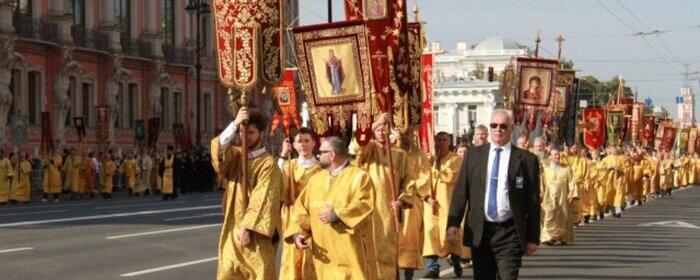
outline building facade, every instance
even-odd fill
[[[194,141],[196,124],[195,40],[197,31],[195,17],[186,11],[188,0],[0,0],[0,44],[3,48],[0,82],[0,143],[6,150],[12,147],[12,132],[8,124],[14,115],[26,115],[29,121],[27,141],[16,147],[25,152],[37,151],[41,136],[41,112],[50,112],[53,139],[61,148],[80,147],[87,149],[97,148],[95,134],[97,106],[108,106],[112,116],[108,142],[111,147],[118,150],[134,148],[134,127],[136,121],[159,116],[161,126],[159,148],[175,143],[173,135],[173,124],[182,124],[188,136]],[[202,47],[202,70],[200,104],[200,125],[203,144],[230,120],[227,105],[226,90],[218,83],[213,28],[213,16],[203,16],[201,25]],[[86,137],[79,140],[73,121],[74,117],[85,117]]]
[[[527,48],[511,40],[498,36],[487,39],[469,48],[466,43],[458,43],[456,51],[444,51],[438,43],[429,44],[428,51],[435,53],[434,78],[434,126],[436,130],[451,133],[455,138],[469,131],[471,122],[475,126],[488,124],[493,109],[503,107],[503,98],[498,77],[514,57],[527,55]],[[489,77],[489,68],[493,69],[493,76]]]
[[[677,96],[677,104],[678,108],[677,113],[677,117],[679,122],[682,127],[689,127],[694,126],[694,118],[695,120],[694,111],[695,104],[694,95],[691,86],[686,87],[682,87],[680,96]]]

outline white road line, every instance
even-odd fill
[[[119,208],[136,207],[145,206],[162,205],[181,204],[186,202],[184,201],[179,201],[175,202],[170,202],[150,203],[131,204],[123,205],[110,206],[96,207],[95,209],[99,210],[102,209],[112,209]]]
[[[174,232],[192,230],[213,227],[217,227],[222,225],[222,223],[218,223],[214,224],[210,224],[195,226],[179,228],[175,228],[171,229],[154,231],[144,232],[129,234],[113,236],[107,236],[106,239],[109,240],[113,240],[126,238],[143,236]]]
[[[73,207],[94,204],[94,202],[81,202],[69,203],[55,204],[51,202],[52,205],[41,203],[43,204],[36,203],[35,202],[33,206],[22,206],[20,205],[13,207],[4,208],[0,209],[0,212],[6,212],[20,210],[28,210],[42,208],[46,208],[69,207]]]
[[[120,277],[132,277],[161,271],[173,269],[203,263],[209,262],[217,260],[217,257],[210,257],[212,258],[207,258],[188,262],[159,267],[139,271],[122,274],[121,273]]]
[[[11,249],[0,250],[0,253],[7,253],[21,251],[32,250],[35,248],[31,247],[23,247],[19,248],[15,248]]]
[[[27,212],[14,213],[6,214],[0,214],[0,217],[17,216],[28,215],[41,214],[52,213],[67,212],[70,210],[49,210],[45,211]]]
[[[187,207],[166,209],[154,210],[149,210],[133,212],[118,213],[98,215],[65,218],[41,220],[28,221],[8,223],[4,223],[0,224],[0,228],[35,225],[67,222],[91,220],[105,219],[109,218],[124,217],[159,214],[164,213],[168,213],[190,211],[210,209],[220,209],[221,205],[209,205],[193,207]]]
[[[172,218],[167,219],[163,219],[163,221],[173,221],[190,219],[202,217],[217,216],[221,216],[224,214],[219,212],[220,213],[210,213],[198,215],[182,217]]]

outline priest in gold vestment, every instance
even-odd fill
[[[350,164],[346,143],[338,137],[332,136],[322,140],[319,158],[321,166],[325,169],[313,175],[297,199],[294,206],[292,220],[284,235],[286,242],[295,244],[298,248],[311,251],[314,270],[312,275],[308,275],[303,279],[376,279],[373,242],[372,217],[375,195],[371,178],[368,173]]]
[[[543,244],[554,245],[556,241],[564,245],[573,243],[574,239],[574,231],[573,233],[574,221],[570,205],[578,195],[576,184],[572,170],[569,167],[560,165],[560,151],[557,149],[552,149],[549,156],[550,163],[543,171],[542,182],[541,204],[543,216],[543,226],[541,232],[541,239]]]
[[[452,195],[460,170],[462,159],[455,153],[450,150],[451,142],[450,136],[445,132],[439,132],[435,137],[437,160],[432,155],[426,154],[431,165],[431,176],[432,182],[430,193],[425,200],[423,216],[425,237],[423,245],[423,256],[426,262],[426,273],[423,278],[434,278],[439,276],[440,269],[438,258],[449,258],[449,263],[452,267],[456,276],[461,278],[463,271],[460,263],[460,259],[471,259],[471,253],[469,248],[464,246],[460,243],[455,243],[448,239],[446,229]],[[438,162],[433,163],[434,159]]]
[[[281,199],[282,203],[281,209],[282,225],[281,232],[286,232],[293,224],[293,219],[294,205],[297,198],[306,186],[312,176],[322,170],[313,153],[316,146],[315,136],[314,132],[307,128],[301,128],[294,138],[293,147],[300,157],[289,160],[284,160],[291,155],[292,144],[287,138],[283,143],[278,164],[282,171],[283,178],[282,182],[283,188]],[[312,258],[310,249],[304,249],[296,248],[295,244],[287,242],[283,243],[279,280],[312,279],[316,279],[314,274]]]
[[[609,147],[608,152],[606,157],[602,159],[599,171],[603,172],[603,178],[602,182],[606,189],[606,207],[612,207],[613,216],[618,218],[621,217],[622,208],[627,192],[627,182],[628,172],[630,171],[628,158],[621,154],[618,147]]]
[[[406,152],[396,148],[391,148],[391,157],[393,170],[389,168],[389,158],[386,152],[386,145],[390,145],[386,126],[388,115],[382,114],[372,126],[375,139],[360,149],[355,160],[355,165],[368,173],[372,179],[375,190],[375,202],[373,214],[374,243],[373,247],[377,260],[377,274],[376,279],[396,279],[398,267],[398,233],[400,226],[396,223],[400,219],[392,206],[394,202],[400,203],[399,198],[410,182],[406,169]],[[393,187],[389,182],[389,175],[393,173]]]
[[[223,162],[220,167],[220,171],[229,181],[223,197],[224,220],[219,241],[217,279],[252,279],[265,280],[277,278],[275,259],[279,236],[281,195],[282,189],[282,175],[274,159],[265,149],[261,140],[267,126],[264,115],[257,111],[250,112],[244,107],[239,110],[235,119],[219,136],[219,146],[211,149],[223,152]],[[240,147],[232,145],[240,124],[249,123],[240,137],[247,137],[248,154],[243,154]],[[244,176],[241,163],[244,156],[248,158],[248,173]],[[245,177],[248,183],[242,184]]]

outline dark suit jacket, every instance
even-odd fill
[[[488,158],[491,145],[485,144],[469,150],[462,164],[459,177],[452,196],[448,220],[448,227],[460,227],[464,219],[465,208],[468,202],[467,219],[464,223],[464,245],[478,247],[481,242],[485,219],[484,206],[486,187]],[[507,184],[509,191],[509,199],[514,221],[524,253],[527,248],[526,243],[539,244],[540,238],[540,176],[540,172],[538,159],[534,154],[512,146],[508,168]],[[516,188],[516,177],[522,177],[523,181],[522,188]]]

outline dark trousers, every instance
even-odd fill
[[[480,246],[471,248],[473,255],[473,268],[475,280],[488,280],[492,279],[509,280],[514,280],[518,278],[518,274],[522,263],[522,246],[520,242],[514,222],[511,218],[510,220],[502,223],[492,223],[484,220],[483,235]]]

